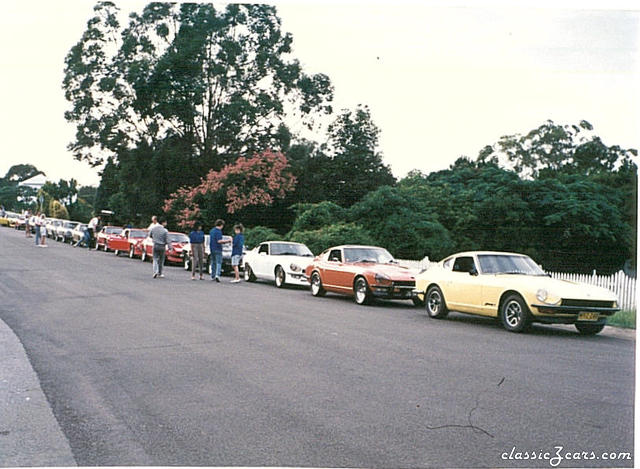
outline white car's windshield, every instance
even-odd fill
[[[530,275],[543,276],[547,274],[528,256],[514,255],[478,255],[478,260],[483,274],[509,274]]]
[[[313,257],[313,255],[309,249],[305,245],[289,243],[271,243],[270,247],[270,251],[271,255],[288,255],[308,257]]]
[[[359,248],[344,248],[345,262],[360,262],[383,263],[388,263],[395,262],[392,255],[385,249],[381,248],[357,247]]]

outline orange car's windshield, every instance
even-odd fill
[[[512,255],[478,255],[478,260],[483,274],[505,274],[528,275],[545,276],[545,272],[528,256]]]
[[[353,263],[358,262],[385,263],[395,262],[392,255],[385,249],[381,248],[344,248],[345,262],[349,262]]]

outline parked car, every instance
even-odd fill
[[[14,228],[15,228],[16,224],[17,223],[20,216],[18,213],[12,212],[7,212],[8,226]]]
[[[64,243],[71,241],[72,237],[72,232],[76,227],[80,223],[71,221],[65,220],[56,228],[56,234],[55,239]]]
[[[15,213],[10,211],[5,211],[4,216],[0,216],[0,226],[5,226],[9,227],[11,226],[12,218],[13,220],[17,219],[18,215],[18,214]]]
[[[131,257],[131,251],[136,249],[136,245],[144,240],[148,233],[148,230],[136,228],[126,228],[119,234],[114,234],[107,238],[107,250],[112,250],[117,257],[122,252],[128,253]]]
[[[96,250],[102,248],[105,252],[109,250],[108,246],[108,242],[112,237],[122,234],[123,228],[115,226],[107,225],[102,228],[96,236]]]
[[[313,260],[313,254],[306,245],[298,243],[281,241],[269,241],[260,244],[245,254],[244,259],[244,277],[246,281],[254,281],[258,279],[270,280],[275,282],[276,287],[281,288],[286,284],[309,285],[304,271]]]
[[[515,253],[474,251],[455,254],[445,259],[417,276],[415,293],[425,301],[427,314],[434,318],[445,318],[450,310],[479,315],[499,318],[504,328],[513,332],[523,332],[534,322],[573,324],[581,334],[596,334],[604,328],[607,318],[619,310],[615,293],[603,288],[550,278],[529,256]]]
[[[373,298],[413,300],[416,304],[418,299],[413,297],[413,291],[415,287],[415,278],[410,270],[397,264],[392,255],[384,248],[372,246],[350,245],[343,245],[330,248],[318,255],[306,269],[305,273],[311,285],[311,293],[315,296],[322,296],[327,292],[353,296],[357,304],[369,304]]]
[[[45,222],[45,226],[46,232],[48,238],[54,238],[56,234],[56,229],[62,222],[62,221],[56,218],[46,218]]]
[[[231,263],[232,243],[229,242],[222,245],[223,247],[223,252],[222,273],[229,273],[233,271]],[[186,244],[183,249],[183,265],[185,270],[191,270],[192,257],[191,248],[191,244]],[[211,274],[211,266],[210,241],[210,235],[206,234],[204,245],[206,268],[209,274]],[[232,236],[224,235],[222,240],[232,240]],[[242,263],[240,266],[240,270],[244,269]]]
[[[185,246],[189,244],[189,238],[186,234],[177,232],[169,232],[169,241],[166,252],[165,262],[170,263],[183,263],[183,250]],[[153,241],[149,235],[138,245],[136,245],[134,250],[130,252],[130,257],[139,256],[144,263],[147,259],[151,260],[153,257]]]
[[[15,220],[13,222],[13,227],[18,230],[24,230],[27,225],[28,220],[27,220],[26,216],[21,214],[17,216]]]
[[[71,242],[75,243],[76,242],[80,241],[84,236],[84,234],[87,229],[88,224],[79,223],[72,231]]]

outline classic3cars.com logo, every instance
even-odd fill
[[[625,461],[633,459],[630,452],[615,452],[575,451],[566,450],[563,446],[554,446],[553,451],[537,450],[521,450],[514,446],[511,451],[501,453],[501,460],[522,461],[547,461],[551,467],[558,467],[563,461],[572,462],[597,460],[606,461]]]

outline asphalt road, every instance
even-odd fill
[[[501,454],[520,451],[555,452],[558,445],[571,452],[633,452],[634,378],[634,336],[607,329],[598,337],[580,337],[571,328],[539,326],[526,336],[505,332],[494,321],[453,314],[446,320],[431,320],[407,302],[388,302],[369,307],[358,307],[351,299],[330,295],[319,300],[303,289],[278,289],[267,283],[216,284],[208,280],[192,282],[182,268],[168,268],[165,279],[151,279],[151,264],[50,242],[47,249],[36,248],[22,233],[0,228],[0,316],[19,336],[78,465],[199,465],[369,467],[549,466],[548,462],[504,460]],[[564,461],[560,466],[631,466],[633,461]]]

